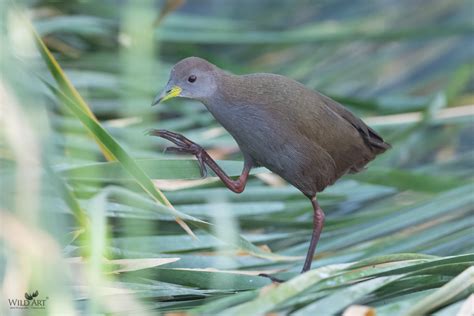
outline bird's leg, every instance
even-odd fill
[[[316,247],[318,243],[323,227],[324,223],[325,215],[318,202],[316,196],[310,197],[313,208],[313,229],[309,249],[308,249],[305,261],[303,268],[301,272],[302,273],[306,272],[310,270],[314,255]],[[280,283],[286,282],[270,275],[262,273],[258,275],[260,276],[268,278],[273,282]]]
[[[310,270],[314,255],[316,247],[317,246],[324,223],[325,215],[318,202],[316,196],[311,197],[311,201],[313,208],[313,229],[310,244],[307,253],[305,261],[301,273],[306,272]],[[280,283],[285,282],[270,275],[262,273],[258,276],[266,277],[272,280],[272,282]]]
[[[306,257],[304,265],[301,274],[309,270],[310,270],[315,250],[319,240],[321,232],[323,228],[324,223],[325,215],[318,203],[316,196],[311,198],[311,202],[313,207],[313,228],[312,235],[308,251]]]
[[[202,177],[207,175],[206,165],[214,172],[229,189],[236,193],[240,193],[244,190],[248,177],[252,165],[246,161],[245,162],[242,173],[237,180],[232,180],[225,172],[202,147],[183,136],[183,135],[165,130],[150,130],[149,135],[161,137],[173,142],[178,147],[169,147],[165,150],[180,153],[187,153],[195,155],[200,165]]]
[[[251,164],[246,161],[244,163],[243,169],[241,174],[237,180],[231,179],[225,172],[213,159],[207,152],[203,150],[203,157],[204,161],[207,165],[221,180],[230,190],[236,193],[240,193],[244,191],[248,178],[251,167]]]

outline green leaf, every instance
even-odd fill
[[[322,315],[333,315],[337,314],[350,305],[355,303],[363,297],[388,284],[403,277],[403,275],[375,278],[367,281],[363,281],[359,283],[342,289],[324,298],[306,306],[303,308],[292,314],[296,316],[311,315],[321,314]]]
[[[196,160],[180,159],[136,159],[136,163],[151,179],[201,179],[198,162]],[[130,180],[132,179],[122,172],[124,170],[123,165],[119,162],[104,162],[102,163],[95,163],[82,166],[62,168],[61,173],[67,177],[76,180],[99,181],[109,181]],[[243,163],[236,161],[218,161],[219,164],[229,176],[240,176]],[[256,170],[258,173],[264,171],[261,168]],[[215,176],[210,170],[210,176]]]
[[[98,123],[97,119],[87,104],[69,80],[54,57],[44,43],[40,37],[31,25],[30,25],[34,38],[45,63],[46,63],[50,73],[53,77],[59,86],[59,89],[64,96],[69,99],[77,105],[79,109],[83,111],[88,117]],[[96,139],[104,155],[108,160],[112,160],[111,154],[97,138],[91,130],[91,133]],[[25,23],[31,23],[25,19]]]
[[[64,105],[80,120],[89,131],[95,135],[97,139],[107,150],[135,180],[142,188],[147,193],[157,202],[171,207],[171,205],[161,191],[157,190],[152,181],[136,163],[134,160],[120,145],[98,122],[90,117],[87,113],[82,111],[80,107],[72,100],[59,90],[45,81],[43,82],[62,100]],[[169,208],[170,214],[174,215],[179,224],[189,233],[192,234],[188,226],[181,219],[174,208]]]
[[[162,282],[172,283],[202,289],[212,289],[228,291],[238,291],[255,289],[269,284],[272,282],[267,278],[234,273],[230,273],[223,271],[205,271],[197,269],[174,269],[156,268],[151,271],[142,271],[148,273],[153,272],[153,278]],[[131,280],[140,276],[141,271],[136,272],[131,272],[127,273],[127,277]]]
[[[419,172],[408,171],[402,170],[371,167],[369,169],[356,175],[350,177],[361,181],[376,184],[384,185],[398,188],[400,190],[410,190],[436,193],[445,191],[468,183],[460,179],[448,177],[442,177],[426,174]]]
[[[413,316],[427,314],[433,311],[447,303],[452,299],[463,292],[469,290],[468,292],[472,293],[474,289],[474,267],[471,266],[452,280],[432,293],[423,298],[410,308],[403,313],[408,316]]]

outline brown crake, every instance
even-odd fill
[[[169,82],[163,92],[155,99],[154,104],[176,96],[200,100],[224,128],[234,137],[244,155],[244,168],[239,180],[232,180],[225,173],[201,147],[181,135],[163,130],[153,130],[150,134],[168,139],[178,146],[168,149],[177,152],[194,154],[200,163],[202,174],[206,173],[206,166],[210,167],[232,191],[239,193],[243,191],[250,169],[257,166],[263,166],[277,174],[296,187],[311,200],[314,212],[312,237],[302,272],[309,270],[324,222],[324,214],[317,201],[316,194],[322,191],[346,173],[359,172],[370,161],[391,147],[377,133],[342,105],[331,99],[291,79],[280,75],[261,73],[246,75],[234,75],[223,70],[201,58],[189,57],[177,63],[171,72]]]

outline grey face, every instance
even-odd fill
[[[217,72],[217,68],[203,59],[195,57],[189,57],[178,62],[173,68],[170,75],[170,78],[163,92],[156,97],[153,103],[154,104],[176,97],[183,97],[203,101],[212,97],[217,88],[216,76]]]

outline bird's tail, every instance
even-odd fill
[[[366,164],[372,160],[378,155],[382,153],[391,148],[391,145],[383,140],[384,139],[371,128],[365,125],[364,132],[360,132],[367,146],[370,149],[371,153],[363,159],[357,163],[356,163],[350,168],[349,173],[357,173],[362,171],[366,169]]]
[[[391,148],[390,144],[384,141],[384,139],[371,128],[367,126],[368,133],[367,134],[363,134],[364,138],[364,140],[375,154],[376,155],[380,154]]]

